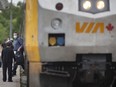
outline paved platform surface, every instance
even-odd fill
[[[13,82],[6,82],[8,81],[4,82],[3,83],[2,77],[3,79],[2,72],[2,68],[0,68],[0,87],[20,87],[20,73],[18,72],[20,72],[18,67],[17,71],[17,75],[13,77]]]

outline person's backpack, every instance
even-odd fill
[[[17,65],[22,65],[24,62],[24,58],[21,52],[19,51],[17,51],[15,55]]]

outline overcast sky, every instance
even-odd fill
[[[13,2],[13,3],[17,4],[17,2],[22,1],[23,3],[23,0],[12,0]],[[10,2],[11,2],[11,0],[7,0]]]

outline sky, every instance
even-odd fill
[[[20,1],[24,2],[22,1],[24,0],[12,0],[13,3],[16,4]],[[9,0],[7,1],[11,2],[11,0]]]

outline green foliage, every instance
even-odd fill
[[[8,34],[7,30],[1,23],[0,26],[0,43],[2,43],[3,42],[6,37],[7,39]]]
[[[9,37],[10,25],[10,12],[11,12],[10,8],[8,9],[3,10],[0,14],[0,42],[1,44],[4,40],[5,39]],[[25,9],[22,9],[23,4],[24,3],[20,2],[16,5],[18,6],[12,5],[12,19],[13,17],[12,21],[13,27],[13,32],[19,32],[21,27],[20,27],[22,23],[23,18],[22,14],[23,16],[23,10]]]

